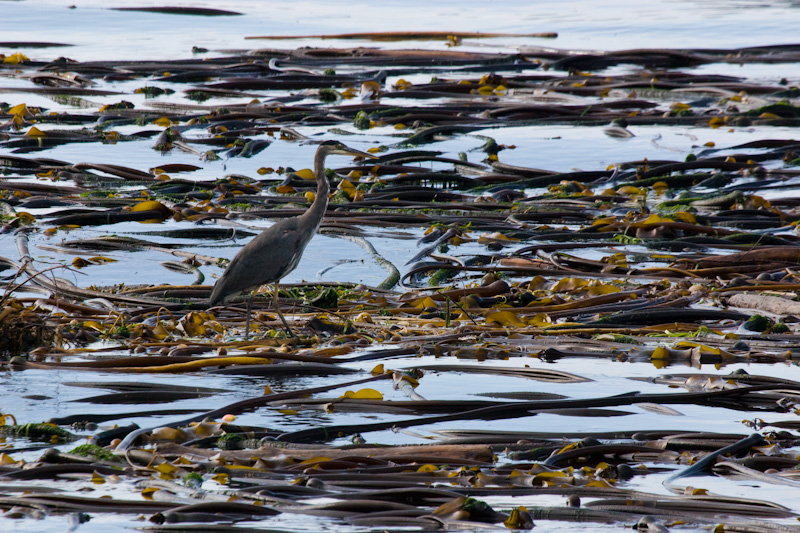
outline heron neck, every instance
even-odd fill
[[[321,222],[328,204],[330,190],[330,186],[327,178],[325,174],[324,161],[319,161],[315,166],[315,173],[317,184],[316,196],[314,201],[311,206],[303,216],[316,220]]]

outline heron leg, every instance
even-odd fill
[[[291,337],[297,337],[286,321],[280,309],[279,302],[279,282],[276,280],[274,288],[274,306],[284,326]]]
[[[251,292],[249,297],[247,301],[246,322],[245,336],[245,340],[248,340],[250,331],[251,309],[253,296],[253,292]]]

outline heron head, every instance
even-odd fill
[[[377,159],[378,157],[369,153],[351,148],[336,140],[324,141],[319,146],[318,151],[322,151],[327,155],[337,154],[338,155],[347,155],[361,157],[369,159]]]

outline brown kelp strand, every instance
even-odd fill
[[[551,35],[398,31],[279,37],[327,39],[334,47],[200,53],[183,60],[140,59],[81,61],[4,55],[0,65],[0,269],[0,369],[10,407],[0,412],[0,509],[3,519],[145,518],[147,530],[240,530],[243,519],[263,529],[527,530],[552,521],[664,531],[675,526],[732,531],[797,531],[798,445],[800,274],[797,185],[800,146],[789,129],[800,124],[797,87],[780,70],[800,62],[796,46],[715,49],[584,51],[520,46],[514,52],[464,51],[462,40],[543,38]],[[330,184],[328,203],[319,215],[319,227],[292,277],[209,305],[214,286],[240,248],[268,227],[289,225],[316,204],[322,180]],[[330,139],[358,148],[358,158],[331,158],[312,170],[312,153]],[[162,16],[236,17],[233,11],[165,6],[133,9]],[[352,40],[442,42],[443,50],[360,48]],[[278,260],[285,246],[276,239],[256,269]],[[772,76],[751,75],[752,67],[775,69]]]

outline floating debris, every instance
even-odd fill
[[[18,413],[0,413],[3,519],[110,513],[149,518],[153,532],[186,522],[213,522],[230,529],[241,519],[271,528],[274,515],[333,520],[338,530],[409,528],[451,530],[530,529],[547,521],[579,521],[660,531],[675,525],[719,531],[796,531],[800,508],[770,491],[760,499],[738,496],[753,486],[779,485],[795,503],[800,383],[787,371],[797,367],[800,277],[799,144],[783,128],[800,126],[800,90],[786,83],[711,73],[696,67],[714,64],[797,64],[800,54],[793,45],[725,50],[635,50],[588,52],[524,47],[517,53],[336,48],[266,49],[178,61],[41,61],[17,54],[3,58],[5,104],[0,104],[0,206],[3,216],[2,369],[13,378],[104,390],[72,394],[41,420],[17,420]],[[274,155],[292,146],[314,152],[322,136],[364,146],[370,159],[323,169],[333,191],[318,231],[327,237],[347,239],[379,273],[373,287],[354,279],[281,284],[274,295],[262,288],[210,308],[212,285],[242,241],[263,231],[262,220],[281,221],[303,214],[318,194],[311,169],[291,168]],[[604,142],[627,147],[646,138],[664,159],[639,156],[588,169],[552,163],[526,146],[530,128],[590,129]],[[393,32],[315,36],[336,39],[415,40],[531,37],[502,34]],[[147,7],[134,10],[182,15],[237,15],[205,8]],[[133,282],[129,258],[146,257],[147,283]],[[688,144],[673,150],[658,132],[678,127]],[[592,364],[637,369],[612,381]],[[85,163],[65,149],[77,143],[94,155]],[[109,149],[122,145],[138,154],[120,163]],[[403,254],[372,245],[375,239],[390,239]],[[39,106],[43,96],[60,104],[52,110]],[[187,277],[185,284],[167,283],[166,275]],[[111,380],[108,375],[136,374],[136,380]],[[113,480],[113,498],[98,489]],[[48,401],[37,393],[24,401]]]

